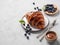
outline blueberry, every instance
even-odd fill
[[[34,1],[33,4],[34,5],[35,5]]]
[[[30,31],[28,30],[25,32],[28,33]]]
[[[27,36],[26,32],[24,35]]]
[[[31,35],[30,31],[28,34]]]
[[[46,7],[45,10],[47,11],[49,8],[50,7]]]
[[[39,7],[35,7],[38,9],[39,9]]]
[[[26,30],[30,30],[30,28],[26,28]]]
[[[24,26],[26,25],[24,24],[23,24]]]
[[[26,30],[33,30],[30,28],[26,28]]]
[[[36,10],[36,7],[33,9]]]
[[[48,10],[49,12],[53,12],[51,11],[54,9],[50,8]]]
[[[46,6],[46,9],[50,7]]]
[[[45,6],[53,6],[53,4],[48,4]]]
[[[55,10],[56,9],[52,8],[52,11],[55,12]]]
[[[51,3],[49,6],[53,7],[53,5]]]
[[[26,25],[29,26],[29,24]]]
[[[27,24],[26,29],[29,29],[30,28],[29,24]]]
[[[26,26],[26,29],[30,28],[30,26]]]
[[[38,9],[38,11],[43,11],[40,9]]]
[[[32,29],[33,28],[28,29],[31,31]]]
[[[28,41],[29,40],[29,36],[27,36]]]
[[[47,11],[51,13],[53,11],[49,10]]]

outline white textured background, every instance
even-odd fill
[[[30,36],[30,40],[27,40],[25,36],[24,35],[25,32],[24,31],[20,25],[19,21],[21,18],[26,12],[34,10],[33,8],[34,8],[33,4],[31,3],[36,2],[36,6],[40,6],[38,7],[42,8],[42,6],[48,3],[49,5],[49,3],[56,4],[59,8],[60,10],[60,0],[0,0],[0,45],[50,45],[48,44],[47,43],[45,39],[41,42],[40,43],[38,39],[36,39],[36,36],[39,34],[33,34]],[[52,29],[50,30],[54,30],[57,34],[58,36],[58,40],[60,43],[59,39],[60,41],[60,14],[58,14],[58,15],[53,17],[45,15],[49,18],[49,20],[52,22],[55,18],[59,18],[57,20],[58,25],[56,26]],[[53,45],[60,45],[60,44],[56,43],[56,44]]]

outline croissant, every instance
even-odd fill
[[[35,11],[37,12],[29,12],[26,14],[26,18],[27,18],[29,24],[33,27],[39,29],[43,29],[45,25],[44,17],[40,11]]]

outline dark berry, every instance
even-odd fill
[[[54,6],[52,4],[48,4],[45,6]]]
[[[31,31],[32,29],[33,28],[28,29]]]
[[[47,9],[50,7],[46,6],[46,10]]]
[[[56,8],[53,8],[52,11],[52,13],[56,11]]]
[[[33,4],[34,5],[35,5],[34,1]]]
[[[39,7],[35,7],[38,9],[39,9]]]
[[[38,11],[43,11],[40,9],[38,9]]]
[[[23,24],[24,26],[26,25],[24,24]]]
[[[24,35],[27,36],[26,32]]]
[[[30,29],[31,28],[27,28],[25,29],[29,31]]]
[[[53,7],[53,5],[51,3],[49,6]]]
[[[26,28],[26,30],[31,30],[31,28]]]
[[[30,28],[30,26],[26,26],[26,29]]]
[[[30,31],[28,34],[31,35]]]
[[[27,38],[28,39],[29,39],[28,35]]]
[[[26,25],[29,26],[29,24]]]
[[[49,8],[48,11],[51,12],[52,12],[52,8]]]
[[[25,32],[28,33],[30,31],[28,30]]]
[[[33,9],[36,10],[36,7]]]

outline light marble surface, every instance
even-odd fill
[[[36,6],[39,6],[41,9],[43,6],[44,5],[48,3],[49,4],[49,3],[56,4],[59,8],[60,9],[60,0],[0,0],[0,45],[49,45],[46,41],[45,39],[42,42],[39,42],[39,39],[36,38],[36,37],[38,34],[33,34],[30,36],[30,40],[27,40],[26,37],[24,36],[24,34],[25,33],[20,24],[19,21],[23,15],[25,14],[26,12],[28,12],[28,11],[33,11],[34,9],[33,9],[35,6],[33,6],[33,4],[31,3],[36,2]],[[58,36],[58,42],[55,43],[50,45],[60,45],[59,42],[60,42],[60,14],[58,14],[57,16],[54,16],[54,17],[48,16],[46,15],[49,19],[50,20],[50,24],[52,21],[57,18],[57,23],[59,24],[57,25],[52,29],[51,30],[54,30],[57,33],[57,36]],[[45,14],[44,14],[45,15]]]

